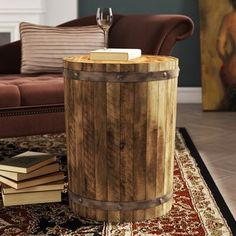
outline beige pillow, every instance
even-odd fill
[[[63,68],[63,62],[62,58],[69,55],[80,54],[88,54],[92,50],[98,49],[104,47],[104,40],[103,31],[97,26],[66,27],[54,27],[37,25],[24,22],[20,24],[20,29],[22,49],[21,73],[41,73],[45,72],[52,73],[62,72]]]

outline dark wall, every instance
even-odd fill
[[[98,7],[112,7],[114,13],[129,14],[183,14],[188,16],[194,21],[195,25],[195,30],[194,34],[191,38],[184,41],[178,42],[175,48],[172,53],[172,55],[178,57],[180,61],[180,65],[181,73],[179,79],[179,86],[188,87],[196,87],[201,85],[200,78],[200,56],[199,33],[199,24],[198,5],[198,1],[194,0],[180,0],[176,1],[170,0],[101,0],[97,1],[93,0],[79,0],[79,17],[95,14]]]

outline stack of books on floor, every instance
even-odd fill
[[[61,192],[64,187],[64,173],[60,171],[60,167],[58,162],[56,162],[56,156],[45,153],[27,151],[11,158],[7,158],[0,162],[0,182],[2,186],[2,197],[4,206],[20,205],[25,204],[47,203],[50,202],[61,202]]]

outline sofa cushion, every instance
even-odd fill
[[[41,26],[23,22],[20,26],[22,49],[21,73],[37,73],[48,72],[46,73],[62,72],[63,66],[62,58],[69,55],[82,54],[88,54],[92,50],[98,49],[104,47],[104,40],[103,31],[97,26],[71,27],[61,27]]]
[[[39,106],[44,105],[63,104],[64,100],[64,89],[63,76],[60,74],[54,74],[40,75],[28,76],[20,74],[21,75],[6,75],[0,77],[0,108],[12,107],[27,106]]]
[[[9,107],[15,107],[20,106],[21,101],[20,100],[20,93],[18,87],[12,84],[7,84],[3,83],[2,85],[0,82],[0,108]]]

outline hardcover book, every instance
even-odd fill
[[[11,206],[15,205],[32,204],[45,203],[54,202],[60,202],[61,200],[61,190],[54,190],[50,191],[35,192],[23,193],[25,192],[16,194],[15,193],[11,194],[4,194],[2,191],[2,197],[4,206]]]
[[[58,172],[59,170],[59,163],[54,163],[47,165],[40,168],[36,170],[29,173],[20,173],[8,171],[0,170],[0,176],[2,176],[6,177],[15,181],[20,181],[36,177],[43,175],[45,175],[51,173]]]
[[[114,61],[118,60],[122,60],[126,61],[137,58],[141,56],[141,50],[139,49],[130,49],[112,48],[109,48],[105,49],[101,49],[95,50],[90,52],[90,60],[114,60]]]
[[[41,167],[56,161],[56,156],[45,153],[33,152],[28,151],[14,157],[5,159],[2,161],[0,161],[0,170],[6,171],[10,171],[20,173],[29,173]]]
[[[27,180],[23,181],[16,182],[7,178],[0,176],[0,182],[13,188],[18,189],[26,188],[34,186],[41,185],[43,184],[57,181],[62,180],[64,179],[64,175],[63,172],[58,172],[54,173],[42,176]]]
[[[2,187],[2,192],[5,194],[16,194],[20,193],[39,192],[48,191],[57,190],[61,190],[61,192],[64,188],[64,181],[60,180],[62,181],[58,181],[41,185],[31,187],[20,189],[15,189],[11,187],[4,185]]]

